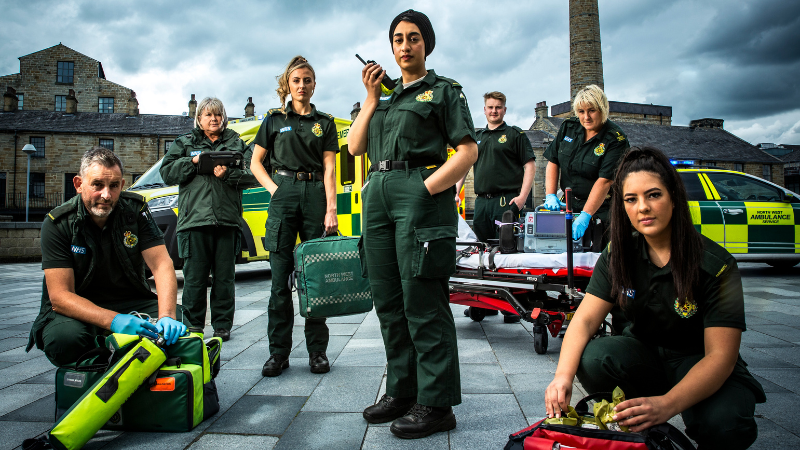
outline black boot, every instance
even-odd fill
[[[281,375],[282,371],[289,367],[289,361],[287,356],[282,355],[278,354],[274,354],[267,360],[262,369],[262,376],[267,377],[275,377]]]
[[[406,415],[395,420],[390,427],[390,431],[395,435],[401,438],[408,439],[413,439],[422,438],[438,432],[448,431],[456,428],[456,419],[451,407],[433,407],[422,405],[417,402]]]
[[[317,374],[326,373],[330,371],[330,364],[325,352],[310,352],[309,359],[310,371]]]
[[[230,338],[230,331],[226,329],[219,329],[214,331],[213,336],[214,337],[219,337],[224,341],[228,341]]]
[[[399,418],[406,414],[416,402],[416,397],[404,398],[395,398],[384,394],[377,403],[365,409],[362,415],[367,422],[375,424],[389,422]]]

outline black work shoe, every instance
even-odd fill
[[[289,367],[289,361],[287,356],[282,355],[278,354],[274,354],[267,360],[262,369],[262,376],[267,377],[275,377],[281,375],[282,371]]]
[[[228,341],[230,338],[230,331],[226,329],[218,329],[220,330],[215,330],[213,334],[213,337],[219,337],[224,341]]]
[[[362,414],[365,420],[370,423],[375,424],[390,422],[403,416],[416,404],[416,397],[404,398],[395,398],[384,394],[377,403],[365,409]]]
[[[517,314],[509,313],[504,311],[502,312],[503,316],[504,323],[519,323],[520,321],[520,316],[516,315]]]
[[[309,358],[310,372],[317,374],[326,373],[330,371],[330,364],[325,352],[310,352]]]
[[[437,432],[449,431],[456,428],[456,419],[451,407],[432,407],[423,405],[416,403],[407,414],[395,420],[390,427],[390,431],[395,435],[401,438],[408,439],[414,439],[426,437]]]

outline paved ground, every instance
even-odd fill
[[[543,392],[555,370],[561,340],[552,338],[548,355],[535,354],[530,324],[503,324],[500,316],[491,316],[478,324],[462,316],[463,307],[453,306],[458,332],[462,380],[463,404],[455,408],[458,429],[416,441],[404,441],[393,436],[386,426],[367,425],[360,412],[382,395],[385,366],[385,356],[375,313],[329,320],[331,333],[328,355],[333,364],[330,374],[316,375],[309,373],[302,329],[303,319],[296,317],[291,367],[278,378],[261,378],[260,369],[267,357],[266,313],[270,282],[267,263],[245,265],[237,269],[237,308],[232,340],[223,345],[223,367],[217,380],[222,408],[218,414],[189,433],[125,433],[101,431],[86,448],[205,449],[228,447],[262,449],[324,448],[329,449],[495,449],[503,447],[509,434],[541,418],[543,411]],[[768,403],[757,406],[759,438],[753,448],[800,448],[800,267],[781,272],[760,264],[743,264],[748,330],[743,336],[741,354],[767,391]],[[0,449],[19,447],[24,438],[38,435],[51,428],[54,414],[54,369],[40,351],[24,352],[28,332],[39,308],[42,273],[38,264],[0,264]],[[679,416],[671,422],[681,425]]]

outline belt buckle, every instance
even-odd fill
[[[389,160],[378,161],[378,171],[383,172],[385,172],[391,170],[391,161]]]
[[[311,179],[310,176],[312,174],[305,172],[298,172],[297,175],[297,179],[301,181],[307,181]]]

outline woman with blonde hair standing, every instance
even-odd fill
[[[279,86],[277,90],[282,107],[270,110],[259,129],[255,140],[251,169],[258,181],[271,195],[265,233],[266,249],[270,254],[272,284],[268,310],[268,333],[270,357],[263,366],[262,375],[270,377],[279,376],[289,366],[294,312],[288,281],[294,267],[293,250],[298,236],[303,241],[338,232],[335,174],[335,158],[339,151],[336,127],[332,116],[318,111],[310,101],[316,86],[315,71],[304,57],[296,56],[290,62],[282,74],[277,77]],[[305,335],[311,373],[326,373],[331,369],[326,355],[329,333],[325,319],[310,319],[305,320]]]

